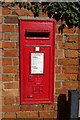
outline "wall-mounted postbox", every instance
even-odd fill
[[[29,20],[21,19],[20,22],[20,77],[21,83],[20,81],[21,93],[21,104],[32,104],[47,103],[51,103],[53,102],[54,90],[54,59],[55,41],[55,21],[51,20]]]

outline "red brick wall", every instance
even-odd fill
[[[80,63],[79,59],[80,55],[80,36],[78,28],[74,28],[68,29],[67,26],[64,30],[62,35],[58,33],[58,28],[60,24],[60,20],[58,23],[57,21],[56,30],[56,44],[55,67],[55,91],[54,96],[55,99],[53,104],[25,105],[20,105],[20,94],[19,96],[20,91],[19,84],[20,84],[19,75],[19,28],[18,30],[19,26],[18,21],[19,17],[23,16],[24,17],[29,16],[33,16],[33,14],[32,12],[25,9],[20,9],[16,7],[17,8],[0,8],[0,12],[2,9],[2,16],[0,16],[0,28],[2,27],[2,30],[0,29],[0,38],[1,42],[0,43],[2,44],[0,47],[0,57],[2,53],[2,68],[0,76],[2,75],[3,84],[1,84],[3,89],[2,93],[3,105],[2,111],[3,113],[3,118],[55,118],[57,117],[58,103],[57,105],[58,98],[60,94],[68,94],[68,90],[74,90],[79,89],[80,67],[79,68]],[[45,16],[47,15],[43,14],[39,16]],[[1,54],[1,50],[2,48],[2,52]],[[61,108],[63,107],[62,105]]]

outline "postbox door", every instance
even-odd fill
[[[45,103],[45,102],[50,100],[50,66],[51,52],[51,48],[49,45],[48,47],[44,46],[40,46],[36,47],[32,46],[24,46],[23,53],[24,53],[23,58],[23,73],[24,71],[23,78],[23,83],[22,83],[24,87],[21,88],[23,88],[22,99],[23,103],[27,102],[26,103],[28,104],[37,103],[37,101],[39,101],[38,104],[39,102],[41,103]]]

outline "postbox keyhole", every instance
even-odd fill
[[[32,79],[32,75],[29,75],[29,79]]]

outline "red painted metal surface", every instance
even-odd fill
[[[55,21],[49,20],[31,20],[21,19],[20,22],[20,92],[21,104],[36,104],[49,103],[53,103],[54,97],[54,62],[55,54],[54,56],[55,50]]]

